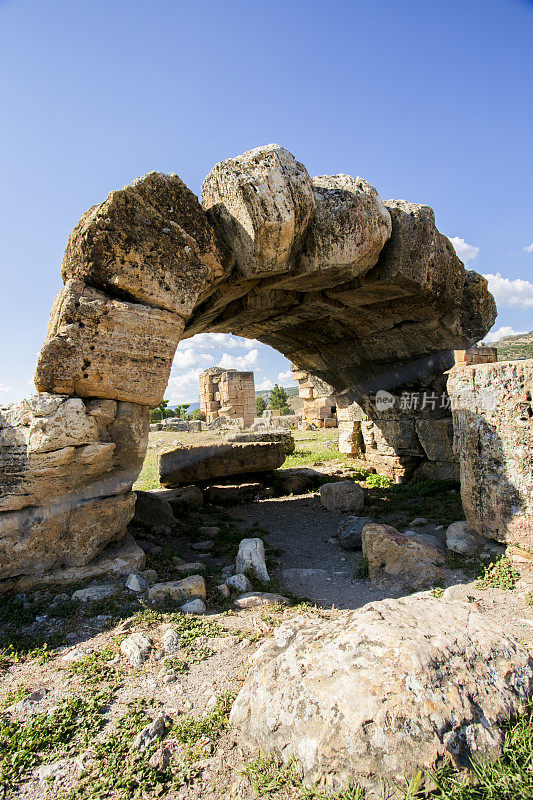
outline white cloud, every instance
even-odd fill
[[[292,372],[293,371],[289,370],[285,372],[280,372],[277,379],[279,386],[285,386],[288,384],[293,384],[295,383]]]
[[[512,280],[503,277],[500,273],[483,275],[488,281],[489,289],[494,296],[498,306],[513,308],[533,308],[533,283],[518,278]]]
[[[448,237],[450,241],[451,241],[458,256],[464,263],[467,266],[476,259],[479,253],[479,247],[469,244],[462,238],[457,236],[455,237]]]
[[[257,340],[235,336],[231,334],[221,333],[200,333],[186,340],[186,349],[197,350],[230,349],[251,349],[257,347],[258,343]]]
[[[204,368],[207,364],[215,362],[212,354],[199,353],[189,348],[180,350],[179,346],[174,358],[172,370],[175,371],[200,366],[203,362]]]
[[[518,331],[514,330],[511,326],[502,326],[496,330],[492,330],[484,337],[483,341],[488,344],[498,342],[502,338],[507,336],[518,335],[524,333],[524,331]]]
[[[0,384],[0,393],[7,393],[11,392],[11,388],[4,386]]]
[[[265,378],[261,383],[256,386],[257,391],[266,391],[272,389],[274,385],[273,381],[267,378]]]
[[[199,376],[205,367],[197,367],[185,373],[171,377],[168,383],[167,389],[165,393],[165,399],[169,399],[169,404],[173,405],[185,402],[197,402],[199,398]]]
[[[249,370],[256,365],[259,354],[259,349],[252,349],[247,354],[240,356],[233,356],[225,352],[223,353],[221,358],[219,361],[217,366],[227,369],[234,369],[244,371]]]
[[[523,248],[524,252],[533,253],[533,241],[531,244]]]

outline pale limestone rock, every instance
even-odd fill
[[[459,459],[461,479],[461,494],[468,527],[482,536],[533,552],[533,360],[481,364],[454,368],[448,377],[448,389],[452,402],[455,437],[455,450]]]
[[[147,580],[143,576],[138,573],[130,573],[127,578],[126,583],[126,588],[136,593],[140,593],[146,591],[148,585]]]
[[[63,280],[78,279],[97,287],[110,294],[130,297],[142,303],[183,315],[190,314],[205,285],[223,279],[232,268],[233,259],[214,230],[196,197],[177,176],[152,172],[120,190],[111,192],[105,201],[87,211],[69,237],[62,268]]]
[[[221,230],[234,252],[239,270],[242,274],[257,276],[280,273],[289,270],[292,258],[299,248],[314,209],[314,195],[311,180],[305,168],[286,150],[278,145],[273,144],[248,151],[240,156],[222,161],[213,168],[202,185],[202,205],[209,210],[216,227]]]
[[[364,505],[364,490],[357,484],[352,481],[340,481],[332,483],[327,483],[320,487],[320,498],[322,505],[331,511],[353,512],[361,510]]]
[[[143,751],[152,745],[155,740],[163,738],[165,731],[165,714],[159,714],[155,719],[141,730],[136,737],[132,745],[132,750]]]
[[[245,474],[250,472],[269,471],[281,466],[285,459],[285,452],[282,442],[254,442],[252,443],[224,443],[170,448],[159,453],[158,460],[159,483],[164,486],[174,486],[229,475]]]
[[[371,603],[356,611],[340,612],[335,619],[325,621],[317,618],[297,619],[283,623],[253,657],[253,665],[231,711],[230,722],[252,746],[298,760],[308,781],[324,780],[333,788],[346,787],[352,780],[378,792],[380,777],[406,788],[402,777],[412,778],[419,770],[432,770],[438,759],[448,755],[461,766],[468,758],[499,755],[502,738],[499,726],[524,707],[528,693],[533,687],[533,667],[527,649],[497,624],[465,604],[448,602],[427,596],[414,596]]]
[[[78,281],[70,280],[56,298],[51,314],[45,343],[39,356],[35,377],[35,385],[39,391],[43,391],[128,401],[142,405],[155,406],[161,401],[167,384],[175,351],[184,327],[184,320],[175,314],[143,305],[112,299],[101,292]]]
[[[247,538],[240,541],[235,567],[236,575],[248,572],[263,582],[269,582],[270,580],[265,561],[265,551],[263,541],[258,538]]]
[[[234,604],[238,609],[243,609],[267,606],[282,604],[283,605],[290,605],[289,599],[277,593],[259,592],[253,591],[244,594],[235,599]]]
[[[120,646],[121,653],[128,659],[131,665],[136,667],[141,665],[147,658],[152,648],[152,640],[144,634],[140,632],[136,632],[126,637],[122,642]]]
[[[197,598],[188,601],[181,606],[180,609],[184,614],[202,615],[206,613],[207,608],[203,599]]]
[[[170,654],[175,654],[179,650],[180,646],[180,637],[179,633],[175,630],[169,628],[164,634],[162,638],[162,642],[165,653]]]
[[[226,580],[226,584],[229,588],[237,591],[241,593],[249,592],[253,589],[252,585],[244,573],[239,573],[230,577]]]
[[[362,531],[362,546],[363,556],[367,559],[370,578],[374,582],[390,579],[401,580],[405,585],[418,589],[435,583],[445,578],[445,572],[439,564],[443,564],[445,556],[443,549],[428,542],[424,537],[415,535],[407,536],[391,526],[374,523],[365,526]]]
[[[70,446],[76,446],[93,443],[98,437],[98,426],[94,417],[89,415],[83,401],[79,398],[67,398],[57,405],[53,413],[43,414],[43,405],[38,397],[30,399],[30,405],[37,401],[40,413],[34,416],[29,433],[29,451],[33,453],[44,453]],[[57,402],[54,395],[48,395],[49,399]]]
[[[194,575],[180,580],[154,584],[148,591],[148,598],[153,603],[157,603],[168,600],[178,603],[186,600],[199,598],[205,600],[206,596],[206,590],[204,578],[199,575]]]
[[[74,592],[71,599],[82,603],[99,601],[113,596],[118,594],[119,590],[117,586],[113,584],[100,584],[81,589]]]
[[[430,461],[435,462],[455,462],[455,455],[453,451],[453,422],[451,418],[444,419],[420,419],[415,421],[415,425],[416,433],[425,453]]]
[[[385,243],[390,238],[392,227],[390,214],[373,186],[361,178],[340,174],[331,176],[319,176],[312,179],[315,202],[315,213],[309,226],[296,272],[297,277],[287,279],[283,284],[293,288],[298,287],[307,290],[316,286],[322,288],[339,284],[363,275],[374,266]]]
[[[474,555],[484,549],[487,540],[472,531],[468,529],[468,524],[464,521],[459,521],[451,524],[446,531],[446,544],[448,549],[454,552],[463,554]]]

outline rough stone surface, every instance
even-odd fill
[[[374,523],[364,526],[362,533],[362,547],[363,555],[367,559],[370,578],[374,583],[386,579],[395,579],[410,587],[419,588],[434,584],[445,577],[445,571],[437,565],[444,562],[445,553],[443,549],[427,541],[426,537],[401,533],[391,526]]]
[[[234,601],[234,605],[238,608],[242,609],[266,606],[281,604],[284,605],[290,605],[288,599],[281,595],[276,593],[260,592],[253,591],[241,595]]]
[[[46,339],[38,360],[35,376],[35,385],[39,391],[130,401],[141,405],[156,406],[162,399],[167,385],[174,354],[185,324],[182,318],[174,314],[147,306],[113,299],[99,291],[78,281],[69,281],[56,298],[51,314]]]
[[[289,621],[281,625],[255,655],[252,668],[232,708],[230,720],[252,744],[300,762],[309,781],[325,780],[340,787],[354,781],[379,791],[379,775],[400,786],[404,775],[410,778],[421,769],[432,770],[438,758],[447,754],[462,767],[470,757],[498,755],[502,739],[499,726],[522,708],[533,683],[533,662],[525,647],[467,605],[419,595],[369,604],[356,611],[343,613],[331,621],[313,619]]]
[[[199,598],[205,600],[206,596],[206,590],[204,578],[199,575],[194,575],[180,580],[154,584],[148,591],[149,600],[153,603],[159,603],[168,600],[178,603],[186,600]]]
[[[209,210],[211,219],[234,251],[239,271],[245,275],[277,274],[286,270],[301,243],[314,209],[314,195],[311,180],[304,166],[296,161],[291,153],[277,145],[273,144],[251,150],[240,156],[222,161],[213,168],[202,185],[202,205]]]
[[[74,601],[78,601],[83,603],[90,602],[94,602],[102,600],[117,594],[119,590],[117,586],[113,584],[101,584],[82,589],[74,592],[71,599]]]
[[[188,601],[181,606],[180,609],[184,614],[202,615],[206,613],[207,608],[205,602],[201,598],[197,598]]]
[[[285,461],[285,452],[282,444],[278,442],[226,443],[184,447],[162,451],[158,458],[160,483],[164,486],[170,486],[208,480],[219,477],[273,470],[280,466]]]
[[[235,566],[235,570],[236,574],[250,573],[263,582],[269,582],[270,580],[265,561],[265,551],[263,541],[258,538],[247,538],[240,541]]]
[[[365,525],[374,523],[373,519],[369,517],[365,517],[349,516],[340,524],[337,535],[339,543],[345,550],[359,550],[362,546],[362,531]]]
[[[245,483],[231,484],[211,485],[206,488],[206,498],[209,503],[217,505],[233,505],[251,502],[264,490],[264,484],[257,482],[243,482]]]
[[[241,593],[249,592],[253,589],[252,585],[244,573],[239,573],[238,574],[231,576],[226,580],[226,585],[230,588]]]
[[[109,294],[117,294],[181,315],[190,313],[198,297],[208,283],[221,280],[232,267],[232,257],[211,225],[197,198],[185,185],[178,176],[152,172],[122,189],[111,192],[105,201],[86,212],[70,236],[63,261],[62,272],[63,280],[77,279],[98,287]]]
[[[293,436],[289,430],[278,430],[272,429],[272,430],[261,432],[242,432],[230,434],[225,438],[230,442],[279,442],[283,443],[285,454],[290,455],[295,451],[295,441]]]
[[[293,468],[281,469],[275,473],[275,484],[280,494],[295,494],[312,488],[316,488],[323,480],[323,474],[318,471],[311,468]]]
[[[533,360],[482,364],[455,368],[451,371],[448,382],[454,418],[455,450],[459,458],[461,479],[461,494],[468,527],[483,536],[533,552]]]
[[[322,505],[331,511],[341,511],[345,512],[358,511],[362,509],[364,505],[364,491],[360,486],[352,481],[340,481],[332,483],[327,483],[320,487],[320,498]]]
[[[162,525],[170,527],[176,524],[176,520],[172,508],[168,502],[160,497],[154,492],[136,491],[136,498],[134,522],[149,527]]]
[[[473,555],[484,549],[487,540],[472,531],[468,529],[468,524],[464,521],[459,521],[451,524],[446,531],[446,544],[448,549],[456,553]]]
[[[122,642],[120,648],[121,652],[130,662],[134,666],[139,666],[147,659],[152,647],[152,640],[141,632],[136,632],[126,637]]]
[[[132,749],[140,751],[144,750],[152,745],[154,741],[163,738],[165,731],[165,714],[159,714],[156,718],[138,733],[132,745]]]

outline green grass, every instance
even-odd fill
[[[81,696],[63,700],[51,714],[45,712],[31,716],[23,722],[12,721],[8,717],[0,715],[0,797],[4,798],[9,791],[14,791],[33,769],[45,760],[52,761],[61,756],[76,753],[86,746],[101,729],[105,721],[104,712],[111,700],[111,694],[95,689]]]
[[[249,761],[242,770],[242,774],[251,782],[260,796],[275,798],[281,797],[294,798],[294,800],[365,800],[365,791],[355,784],[347,789],[336,792],[331,792],[315,786],[308,788],[303,785],[300,776],[297,762],[293,759],[285,763],[276,755],[270,754]]]
[[[158,473],[157,454],[149,451],[146,456],[141,472],[137,480],[133,486],[134,490],[138,489],[139,490],[146,491],[160,487],[159,486]]]
[[[490,588],[497,588],[509,590],[513,590],[520,576],[518,572],[514,569],[510,560],[504,554],[484,566],[482,577],[477,582],[477,588],[483,589]]]

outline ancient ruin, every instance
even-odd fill
[[[149,410],[162,400],[178,341],[203,331],[228,332],[257,339],[277,349],[337,397],[339,414],[381,389],[392,393],[410,382],[428,383],[452,364],[451,350],[467,347],[482,338],[495,321],[495,305],[484,278],[464,268],[449,240],[437,230],[432,209],[401,200],[383,201],[367,181],[345,175],[311,177],[286,149],[270,144],[216,164],[202,186],[202,204],[177,176],[154,172],[137,179],[85,213],[69,238],[62,266],[64,286],[55,301],[35,374],[38,397],[0,412],[3,469],[0,499],[0,579],[5,586],[68,566],[85,565],[122,536],[134,510],[135,496],[131,489],[145,454]]]
[[[244,427],[250,427],[256,415],[256,404],[254,374],[248,371],[227,370],[215,367],[204,371],[199,375],[200,387],[200,409],[206,416],[206,420],[208,424],[221,416],[232,418],[243,419]]]
[[[338,424],[337,415],[337,401],[335,396],[328,392],[329,387],[324,387],[321,392],[319,381],[311,379],[307,372],[300,370],[293,363],[292,368],[293,379],[298,382],[298,393],[304,404],[299,412],[300,420],[300,426],[304,429],[315,428],[336,428]]]

